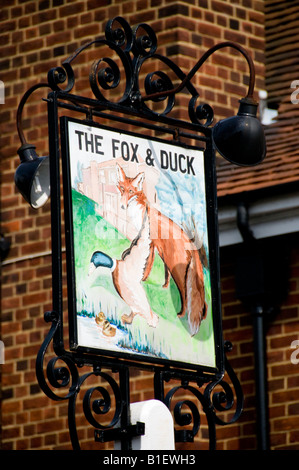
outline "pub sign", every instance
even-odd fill
[[[69,298],[71,349],[150,362],[173,364],[210,370],[216,370],[220,335],[215,332],[215,324],[220,325],[219,312],[213,301],[216,282],[210,268],[210,250],[211,238],[209,217],[215,217],[213,206],[208,205],[210,186],[206,182],[206,163],[203,149],[122,131],[69,118],[62,117],[62,139],[66,224],[69,282]]]

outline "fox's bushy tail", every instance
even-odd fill
[[[204,279],[204,275],[202,265],[197,252],[193,252],[191,260],[189,266],[188,266],[186,283],[187,289],[186,295],[187,297],[187,303],[188,321],[191,337],[197,334],[199,330],[202,320],[206,319],[207,313],[207,305],[205,299]]]

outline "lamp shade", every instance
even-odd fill
[[[266,155],[266,142],[262,125],[256,116],[258,104],[251,99],[245,98],[240,101],[239,111],[236,116],[219,121],[213,128],[213,140],[216,148],[223,157],[230,162],[240,166],[253,166],[262,162]]]
[[[35,209],[42,207],[48,200],[50,193],[50,181],[49,160],[49,156],[38,157],[35,151],[35,146],[28,144],[23,144],[18,151],[21,162],[15,173],[15,183],[19,191],[27,202]]]

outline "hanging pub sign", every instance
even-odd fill
[[[214,206],[209,203],[209,191],[214,191],[215,183],[206,184],[207,164],[203,150],[179,144],[115,130],[98,125],[62,117],[62,134],[63,163],[69,283],[69,298],[71,349],[156,363],[166,363],[219,371],[221,332],[221,320],[218,306],[214,302],[217,279],[210,263],[211,245],[216,240],[213,223],[210,230],[210,218],[215,218]]]

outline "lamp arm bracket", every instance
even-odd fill
[[[23,109],[27,101],[32,94],[34,92],[38,89],[45,87],[50,88],[50,84],[42,82],[34,85],[27,90],[21,99],[17,109],[16,117],[17,129],[19,137],[20,140],[22,145],[26,145],[28,143],[27,142],[24,135],[22,123],[22,115]]]

